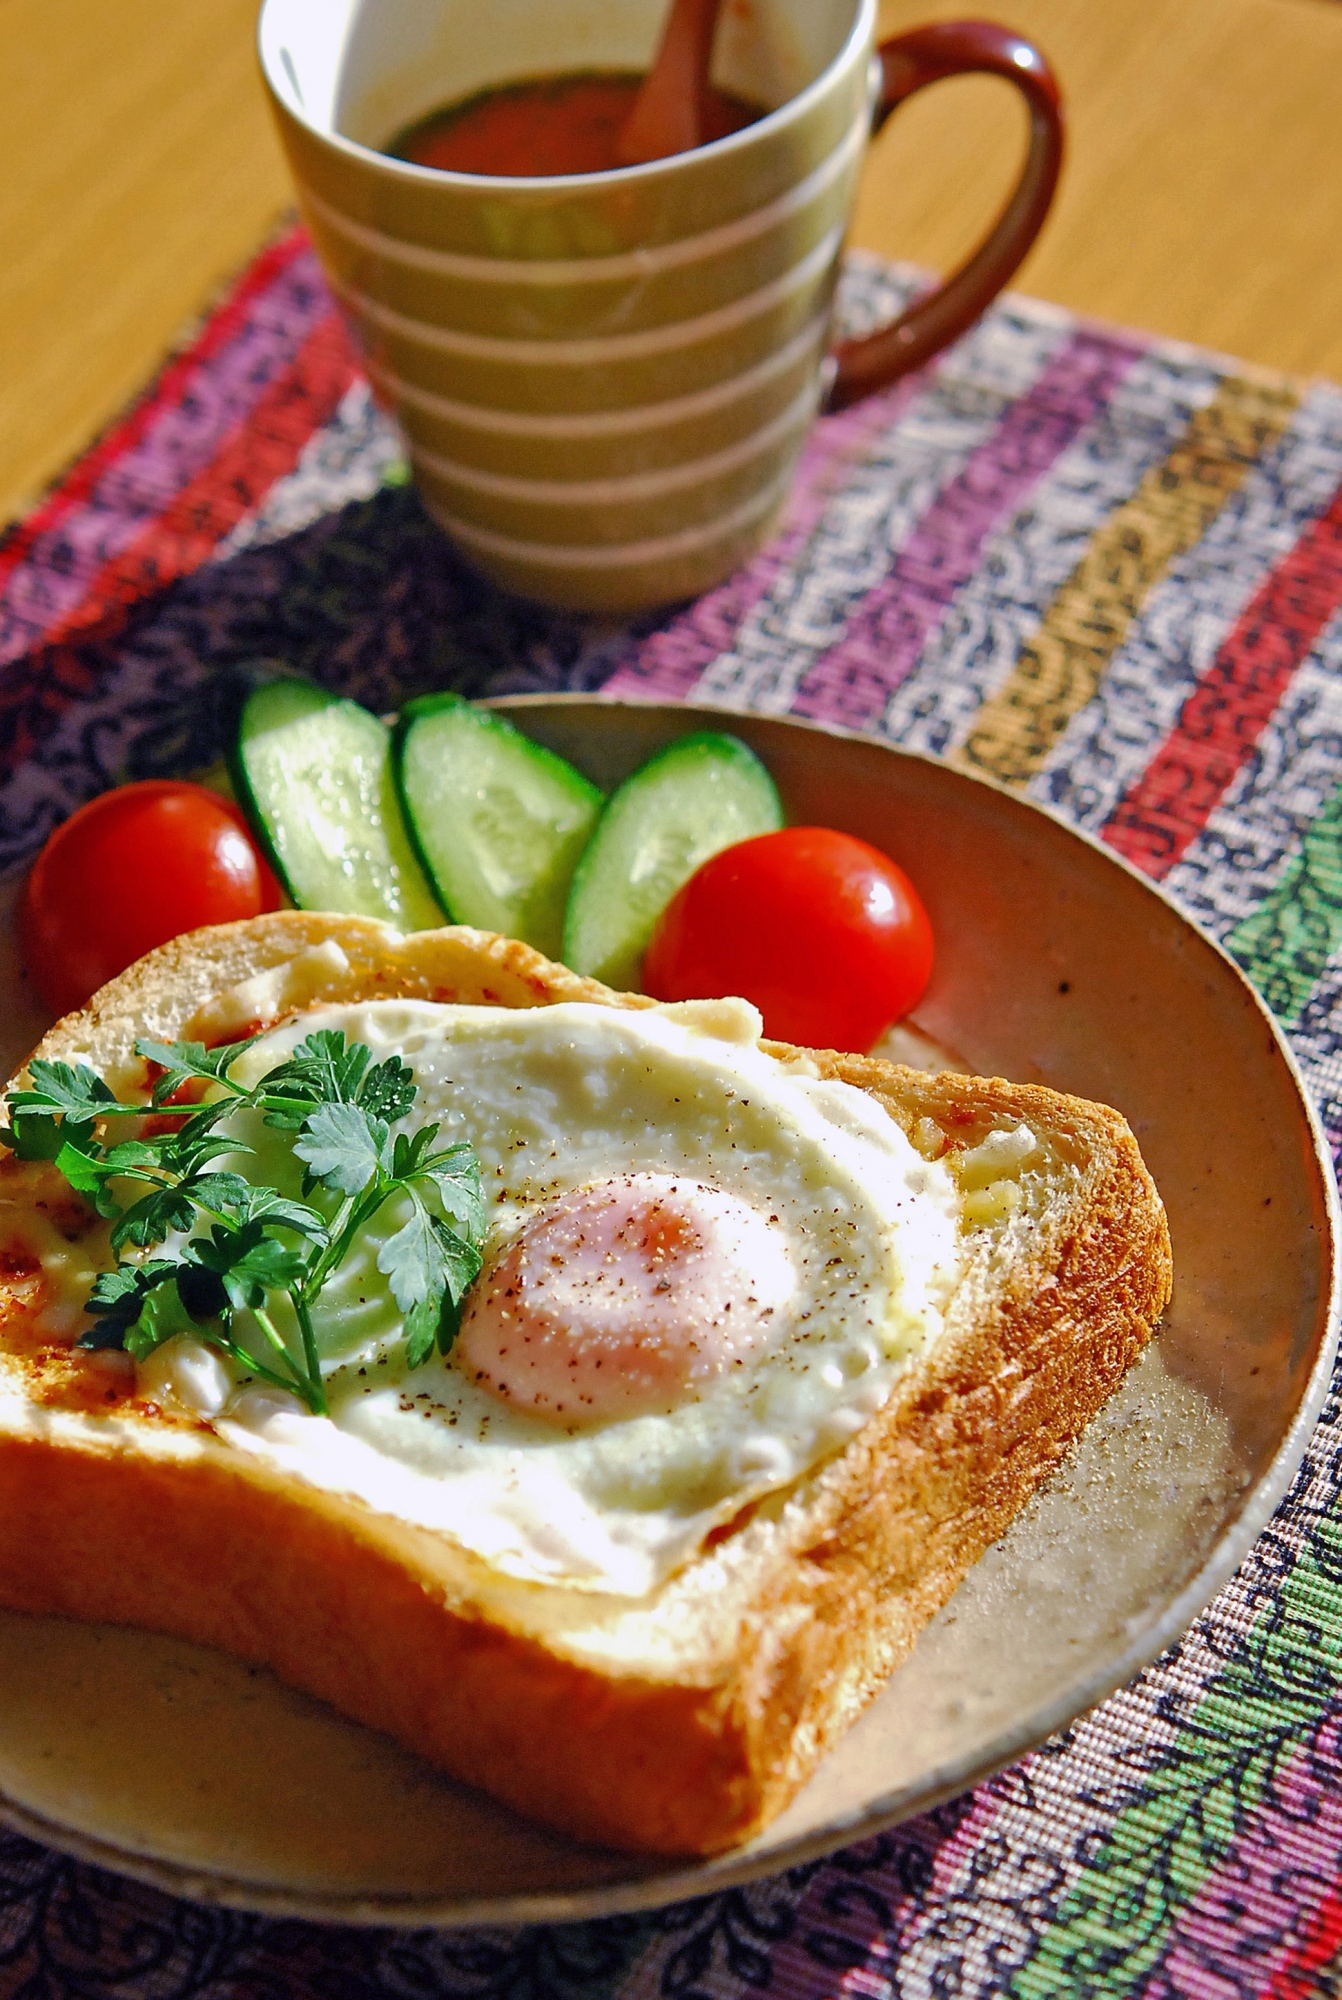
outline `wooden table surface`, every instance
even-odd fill
[[[136,391],[218,288],[282,217],[291,197],[255,69],[251,0],[0,0],[0,121],[5,157],[0,183],[0,520],[20,512]],[[1267,366],[1342,378],[1342,11],[1338,0],[1001,0],[1006,20],[1041,44],[1060,74],[1070,109],[1070,154],[1058,203],[1017,287],[1100,317],[1215,347]],[[939,268],[957,259],[996,208],[1019,156],[1024,121],[1011,91],[994,81],[952,80],[903,109],[873,150],[855,223],[857,242]],[[887,33],[925,19],[996,9],[949,0],[882,0]]]

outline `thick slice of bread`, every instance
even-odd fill
[[[633,1602],[505,1578],[442,1537],[303,1484],[226,1445],[198,1415],[142,1400],[127,1356],[79,1351],[45,1308],[54,1261],[77,1255],[91,1219],[51,1170],[8,1161],[0,1171],[11,1248],[0,1261],[0,1600],[11,1607],[129,1623],[212,1643],[257,1662],[539,1818],[586,1839],[666,1853],[719,1850],[748,1836],[778,1811],[910,1648],[917,1633],[1060,1460],[1148,1338],[1170,1292],[1170,1255],[1163,1208],[1125,1121],[1111,1109],[1036,1088],[770,1045],[774,1055],[866,1089],[928,1154],[942,1152],[968,1192],[963,1271],[944,1336],[900,1377],[891,1399],[840,1454],[730,1528],[647,1600]],[[398,995],[523,1007],[573,999],[640,1007],[510,941],[458,928],[403,938],[365,920],[287,913],[188,936],[154,953],[49,1032],[40,1054],[91,1063],[123,1093],[148,1088],[135,1037],[227,1039],[313,1003]],[[1039,1143],[1022,1166],[1005,1136],[1025,1124]],[[54,1245],[45,1267],[29,1243]]]

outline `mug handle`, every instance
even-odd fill
[[[882,83],[872,122],[877,132],[894,109],[921,88],[955,74],[982,72],[1001,77],[1018,87],[1030,111],[1029,149],[1017,186],[985,239],[959,269],[887,326],[864,337],[842,341],[834,351],[835,373],[826,406],[841,409],[918,367],[967,329],[1006,284],[1031,246],[1047,214],[1060,171],[1064,145],[1063,113],[1057,80],[1044,56],[1027,39],[993,22],[970,20],[928,24],[885,41],[876,52]]]

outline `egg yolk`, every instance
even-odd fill
[[[681,1177],[641,1172],[575,1190],[540,1208],[477,1283],[468,1302],[456,1348],[458,1363],[481,1387],[514,1409],[566,1426],[667,1411],[780,1337],[796,1281],[782,1233],[772,1221],[732,1194]]]

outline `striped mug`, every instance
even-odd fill
[[[586,175],[508,180],[422,168],[379,151],[395,134],[436,109],[506,82],[573,71],[646,69],[668,0],[263,0],[258,33],[263,71],[313,241],[360,344],[374,388],[399,418],[422,500],[469,562],[508,588],[555,605],[616,613],[661,604],[706,590],[749,557],[771,532],[816,409],[864,396],[921,363],[964,329],[1009,279],[1042,225],[1063,152],[1058,91],[1044,58],[1021,37],[986,22],[936,23],[875,46],[876,0],[733,0],[723,11],[714,52],[714,81],[769,111],[753,125],[700,149],[636,167]],[[1031,142],[1017,188],[987,238],[959,271],[888,327],[830,349],[829,322],[836,275],[862,157],[874,126],[916,89],[971,69],[1009,78],[1027,98]]]

